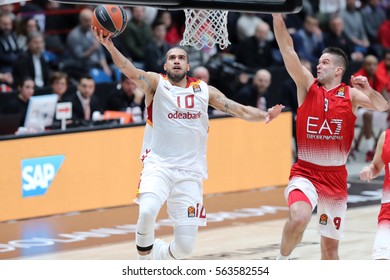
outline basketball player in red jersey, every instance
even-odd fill
[[[373,161],[369,165],[364,167],[360,172],[360,176],[361,180],[370,182],[370,181],[378,176],[385,167],[385,176],[383,184],[381,207],[378,217],[378,226],[375,240],[373,248],[373,259],[378,260],[383,259],[390,260],[390,168],[390,129],[388,129],[380,134]]]
[[[148,115],[141,158],[143,167],[139,188],[139,193],[136,201],[139,205],[139,213],[136,232],[136,244],[139,259],[183,259],[189,256],[194,248],[199,226],[206,226],[206,213],[203,203],[203,180],[207,178],[207,166],[206,157],[207,137],[209,124],[207,111],[209,105],[233,116],[249,121],[262,121],[269,122],[278,116],[284,106],[278,104],[266,112],[254,107],[244,106],[226,98],[223,93],[199,79],[186,77],[190,68],[187,52],[183,49],[175,47],[167,51],[164,67],[166,75],[145,71],[138,69],[125,57],[118,50],[112,42],[109,36],[103,38],[102,33],[93,28],[94,35],[106,48],[111,55],[114,62],[125,75],[134,81],[145,94],[145,99]],[[162,206],[166,201],[168,212],[174,227],[174,239],[168,244],[161,240],[155,240],[154,231],[156,218]]]
[[[371,88],[365,76],[351,77],[351,87],[341,82],[347,65],[347,58],[343,51],[337,48],[328,48],[323,51],[317,66],[317,78],[314,78],[311,72],[301,65],[297,54],[294,50],[293,41],[287,30],[281,14],[273,14],[273,21],[275,36],[284,61],[285,67],[297,86],[298,109],[297,113],[296,126],[298,149],[298,161],[292,166],[289,183],[284,193],[289,206],[289,216],[283,229],[280,252],[276,259],[289,259],[293,250],[301,241],[305,230],[311,218],[313,209],[317,206],[318,222],[318,231],[321,236],[321,259],[339,259],[338,251],[339,241],[343,235],[344,221],[347,204],[347,171],[345,165],[354,135],[354,126],[356,119],[356,112],[359,106],[374,110],[383,111],[387,110],[388,106],[383,96]]]

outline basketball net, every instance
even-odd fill
[[[212,48],[216,44],[218,44],[220,49],[225,49],[230,43],[228,39],[227,20],[228,11],[216,10],[206,10],[184,9],[186,19],[185,24],[185,29],[182,40],[179,44],[183,46],[187,45],[192,46],[199,50],[205,47]]]

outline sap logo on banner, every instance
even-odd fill
[[[50,186],[62,163],[65,157],[66,156],[60,155],[52,156],[36,158],[33,158],[22,160],[22,197],[29,197],[33,196],[44,195]]]

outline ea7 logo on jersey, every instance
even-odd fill
[[[53,156],[27,159],[22,160],[22,197],[29,197],[33,196],[44,195],[50,186],[62,163],[65,157],[63,155]]]
[[[307,125],[306,130],[308,134],[307,133],[307,138],[312,139],[338,140],[342,139],[342,136],[337,136],[340,134],[342,127],[342,122],[344,122],[340,119],[331,119],[329,122],[326,118],[322,123],[317,117],[311,117],[309,116],[307,120]]]

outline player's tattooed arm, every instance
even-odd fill
[[[142,84],[141,89],[144,91],[153,91],[153,89],[149,80],[147,76],[146,78],[146,75],[142,75],[142,74],[138,76],[138,79],[141,83]]]
[[[223,95],[218,95],[215,100],[223,106],[223,112],[233,116],[237,116],[234,114],[234,110],[235,112],[237,108],[237,103],[227,98]]]
[[[238,117],[242,118],[243,109],[243,105],[240,104],[228,98],[220,91],[214,87],[210,86],[209,87],[209,95],[210,97],[209,102],[211,106],[220,111],[235,117]]]
[[[232,116],[240,118],[249,121],[264,121],[268,123],[279,115],[284,107],[283,105],[277,105],[267,110],[267,112],[251,106],[246,106],[239,103],[228,98],[221,92],[217,89],[209,85],[209,104],[216,109]]]

